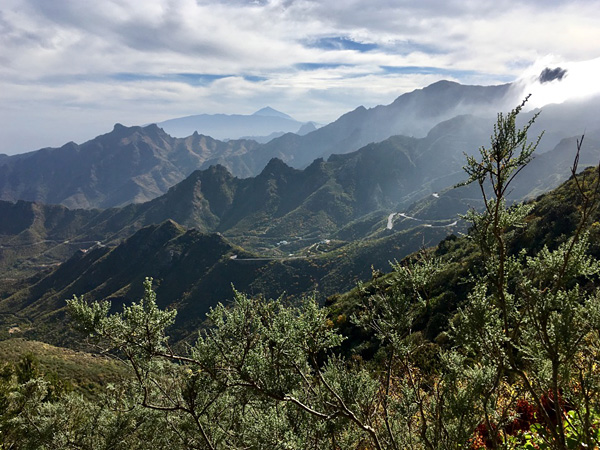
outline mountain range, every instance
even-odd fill
[[[418,221],[407,228],[345,245],[332,241],[321,241],[322,249],[314,245],[312,254],[270,258],[246,251],[218,233],[203,233],[195,229],[186,229],[171,220],[142,228],[115,247],[96,246],[86,251],[79,251],[61,265],[8,288],[0,284],[0,336],[5,337],[6,329],[19,330],[19,335],[60,344],[72,342],[72,336],[66,323],[65,299],[84,293],[89,300],[109,300],[113,311],[118,311],[122,304],[142,296],[142,282],[147,275],[153,278],[161,308],[176,307],[179,314],[171,335],[176,341],[195,335],[192,331],[201,326],[204,315],[213,306],[232,297],[232,288],[254,295],[273,297],[284,295],[290,300],[314,294],[320,302],[328,301],[335,313],[350,315],[356,298],[389,288],[388,278],[382,275],[389,267],[388,263],[447,237],[434,252],[444,256],[456,266],[456,273],[449,271],[443,285],[445,294],[437,299],[424,327],[433,340],[448,320],[448,313],[456,308],[457,292],[464,288],[469,267],[476,263],[470,255],[471,241],[447,234],[453,225],[431,226],[427,219],[407,217],[407,222]],[[555,245],[560,236],[572,231],[577,222],[576,191],[573,181],[569,180],[557,189],[536,199],[528,219],[528,231],[511,234],[510,247],[516,249],[538,250],[545,245]],[[410,213],[426,218],[430,203],[414,204]],[[597,240],[593,239],[591,251],[598,255]],[[351,289],[361,280],[372,280],[356,289]],[[597,177],[597,170],[588,172],[587,178]],[[444,195],[457,195],[458,189]],[[333,295],[340,292],[350,292],[343,295]],[[593,220],[599,218],[596,210]]]
[[[0,159],[0,198],[4,200],[28,200],[63,205],[73,208],[103,208],[147,201],[166,192],[168,188],[181,181],[210,158],[252,150],[259,146],[255,141],[218,141],[207,136],[194,134],[186,138],[173,138],[155,125],[143,127],[127,127],[117,124],[112,131],[80,145],[70,142],[59,148],[53,149],[48,148],[28,153],[15,155]]]
[[[17,253],[37,267],[63,261],[65,253],[100,242],[104,245],[113,244],[145,226],[171,219],[184,226],[207,232],[220,232],[238,244],[255,251],[275,251],[277,242],[302,240],[300,244],[309,245],[323,239],[355,240],[372,234],[375,222],[384,229],[386,218],[391,212],[404,210],[413,202],[461,180],[462,145],[448,146],[441,152],[437,145],[450,133],[459,143],[467,139],[476,143],[485,137],[484,124],[477,128],[463,126],[474,121],[462,115],[434,128],[425,139],[396,136],[345,155],[331,155],[328,160],[318,159],[304,170],[295,169],[276,158],[272,159],[258,176],[242,179],[235,177],[224,167],[219,165],[196,171],[162,195],[151,201],[102,210],[73,209],[23,201],[14,202],[0,202],[0,212],[7,222],[0,229],[1,267],[22,267]],[[428,162],[430,153],[442,153],[434,167]],[[447,211],[451,220],[457,211]],[[35,255],[44,256],[40,261]]]
[[[423,245],[432,245],[445,237],[452,228],[417,225],[408,230],[385,234],[381,237],[364,241],[360,245],[324,240],[309,247],[308,252],[282,257],[267,257],[244,250],[217,233],[206,234],[194,229],[187,230],[170,219],[160,224],[144,227],[114,247],[96,245],[85,251],[78,251],[63,263],[28,279],[11,285],[0,283],[0,338],[9,327],[17,327],[30,337],[61,344],[70,333],[65,325],[65,299],[85,293],[87,299],[110,300],[116,311],[122,304],[140,296],[142,283],[145,277],[153,277],[162,307],[177,307],[179,312],[176,335],[180,337],[199,326],[209,308],[232,297],[232,287],[249,294],[276,297],[280,295],[293,298],[315,294],[321,303],[327,296],[353,288],[359,280],[369,279],[373,271],[388,271],[390,261],[418,250]]]
[[[265,144],[249,140],[233,140],[225,142],[195,133],[185,138],[174,138],[157,126],[127,127],[117,124],[112,131],[80,145],[69,143],[60,148],[48,148],[28,153],[0,158],[0,199],[9,201],[24,200],[66,205],[71,208],[105,208],[147,201],[157,197],[198,169],[204,169],[220,163],[237,177],[257,176],[272,158],[278,158],[294,168],[305,168],[317,158],[327,158],[332,154],[350,153],[372,142],[380,142],[394,135],[412,136],[416,139],[425,139],[434,126],[467,112],[469,119],[460,119],[462,130],[442,134],[434,144],[430,143],[431,152],[442,156],[442,149],[449,147],[454,158],[456,148],[470,153],[488,139],[481,139],[480,131],[485,128],[489,137],[493,120],[492,111],[502,111],[509,103],[514,106],[515,90],[512,85],[490,86],[464,86],[450,82],[439,82],[425,88],[402,95],[390,105],[366,109],[362,107],[344,115],[334,122],[302,136],[288,133]],[[532,132],[548,131],[542,141],[540,152],[553,150],[561,139],[580,135],[585,132],[591,135],[597,133],[599,126],[593,120],[600,111],[600,100],[591,99],[586,102],[549,105],[538,119]],[[532,112],[523,119],[531,118]]]
[[[409,211],[411,206],[427,217],[452,221],[470,205],[478,194],[436,194],[464,179],[464,154],[474,154],[479,146],[486,143],[491,130],[491,120],[471,115],[460,115],[435,125],[424,138],[394,136],[352,152],[316,159],[302,171],[292,167],[282,159],[272,158],[256,177],[238,178],[224,165],[207,166],[209,156],[218,154],[230,162],[241,156],[263,154],[276,140],[265,146],[246,140],[223,142],[197,134],[184,138],[173,138],[155,125],[128,128],[117,124],[112,132],[79,146],[71,143],[59,149],[47,149],[0,159],[0,192],[6,201],[0,204],[3,220],[0,229],[0,268],[21,275],[65,261],[75,250],[96,245],[114,245],[143,227],[171,219],[184,226],[207,232],[219,232],[248,250],[281,256],[287,249],[276,245],[280,241],[295,242],[288,250],[295,251],[324,239],[354,240],[377,236],[384,228],[389,214]],[[568,177],[577,137],[566,137],[553,148],[537,156],[509,195],[516,200],[538,195],[554,187]],[[557,125],[543,136],[542,142],[555,141],[576,125],[585,122],[599,103],[593,99],[576,107],[572,104],[550,105],[540,116]],[[592,126],[587,132],[580,157],[582,166],[596,164],[600,156],[600,130]],[[452,97],[456,87],[454,83],[437,83],[428,88],[400,97],[394,107],[414,103],[413,95],[428,100],[427,90],[441,91]],[[459,87],[458,92],[475,97],[471,104],[482,104],[486,88]],[[339,128],[343,118],[304,137],[292,135],[279,139],[305,139],[328,130]],[[491,98],[506,96],[510,86],[491,89]],[[47,206],[41,203],[62,203],[71,209]],[[421,105],[412,113],[425,115],[426,105]],[[387,106],[365,112],[377,111],[384,118]]]
[[[258,176],[242,179],[235,177],[224,167],[219,165],[196,171],[161,196],[147,202],[102,210],[68,209],[62,206],[21,201],[15,202],[0,201],[0,269],[17,277],[63,262],[76,250],[108,245],[114,246],[143,227],[172,220],[183,226],[205,232],[219,232],[232,242],[250,251],[277,257],[297,252],[323,240],[334,239],[342,245],[357,240],[378,238],[390,233],[425,224],[447,227],[469,208],[478,205],[479,192],[471,188],[446,189],[464,179],[462,168],[465,147],[474,148],[486,139],[487,123],[469,116],[460,116],[435,126],[423,139],[396,136],[348,154],[330,156],[328,160],[318,159],[304,170],[294,169],[278,159],[272,159]],[[566,138],[554,149],[538,156],[523,172],[510,193],[512,199],[531,198],[554,187],[569,176],[577,138]],[[600,156],[600,136],[594,133],[586,135],[580,160],[582,166],[595,164]],[[449,226],[447,232],[457,229]]]

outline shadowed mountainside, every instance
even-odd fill
[[[216,156],[248,151],[259,145],[253,141],[230,141],[226,143],[196,134],[183,139],[173,138],[155,125],[144,127],[127,127],[117,124],[111,132],[79,145],[71,142],[58,149],[48,148],[33,152],[8,157],[0,160],[0,199],[9,201],[24,200],[55,204],[62,204],[71,208],[103,208],[147,201],[164,193],[168,188],[181,181],[207,160]]]

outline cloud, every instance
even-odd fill
[[[136,124],[196,113],[250,113],[268,104],[301,120],[329,121],[361,104],[367,106],[391,102],[400,94],[444,78],[466,83],[495,84],[517,79],[535,64],[538,78],[544,67],[568,67],[563,65],[537,66],[543,56],[554,53],[560,61],[590,60],[598,57],[597,43],[600,39],[600,1],[594,0],[512,2],[508,0],[469,2],[454,0],[417,2],[406,0],[339,1],[319,0],[111,0],[4,0],[0,18],[0,116],[6,125],[0,132],[0,152],[30,150],[44,140],[28,141],[21,131],[33,127],[41,131],[45,117],[56,125],[56,140],[48,138],[47,145],[95,136],[117,122]],[[563,82],[576,77],[570,68]],[[60,126],[61,115],[66,125]]]
[[[515,87],[520,93],[521,98],[531,93],[531,97],[527,104],[527,108],[535,108],[554,103],[562,103],[569,100],[576,101],[600,95],[600,85],[598,81],[600,77],[600,57],[586,61],[573,62],[565,61],[555,56],[550,55],[540,59],[530,66],[515,83]]]

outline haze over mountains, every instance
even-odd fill
[[[235,114],[231,115],[223,114],[202,114],[172,119],[156,123],[164,131],[174,137],[186,137],[196,133],[207,135],[220,140],[227,140],[245,138],[255,136],[257,141],[267,141],[288,132],[292,132],[302,135],[315,129],[314,123],[297,121],[288,115],[269,107],[265,107],[250,115]]]
[[[392,104],[368,109],[360,107],[328,125],[302,136],[290,132],[263,145],[251,140],[221,141],[196,133],[183,138],[173,137],[157,126],[127,127],[117,124],[112,131],[80,145],[69,143],[60,148],[48,148],[33,152],[0,158],[0,199],[12,202],[20,200],[62,205],[72,208],[111,208],[137,204],[123,209],[98,212],[87,218],[67,235],[79,242],[109,241],[126,236],[143,226],[172,219],[183,225],[206,231],[219,231],[234,236],[261,235],[284,240],[292,234],[327,237],[376,212],[380,219],[390,213],[401,211],[412,203],[451,186],[463,178],[464,153],[472,154],[488,142],[496,112],[513,107],[520,92],[515,85],[485,86],[466,86],[443,81],[398,97]],[[567,177],[576,137],[586,132],[581,164],[594,164],[600,155],[600,127],[594,120],[600,113],[600,99],[592,98],[587,100],[546,106],[532,129],[532,136],[546,130],[536,159],[526,170],[527,176],[513,189],[512,196],[516,199],[538,194],[555,186]],[[251,116],[238,117],[291,121],[290,117],[266,107]],[[452,218],[465,204],[460,202],[457,208],[442,207],[446,218]],[[365,237],[368,232],[350,233],[355,238]],[[533,112],[523,114],[522,121],[529,120]],[[561,76],[544,83],[561,83]],[[59,253],[62,259],[69,251],[63,248]]]

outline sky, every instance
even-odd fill
[[[114,124],[139,125],[201,113],[250,114],[267,105],[303,121],[329,122],[360,105],[367,107],[390,103],[400,95],[444,78],[466,84],[490,85],[511,82],[530,83],[546,67],[568,67],[570,76],[560,92],[547,93],[542,86],[532,100],[537,106],[600,88],[600,0],[559,1],[555,0],[335,0],[0,0],[0,153],[14,154],[73,141],[80,143],[111,130]]]

